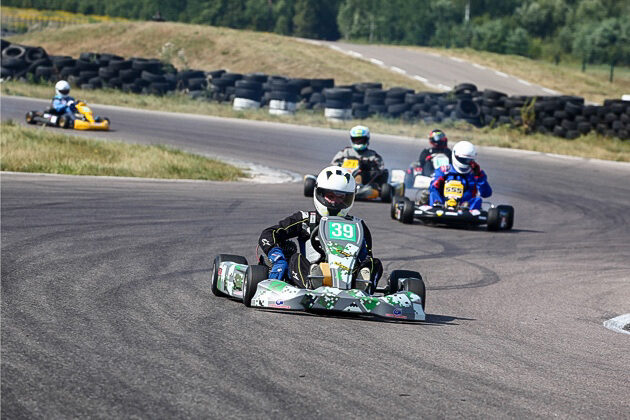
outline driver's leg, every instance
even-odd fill
[[[309,288],[309,281],[308,276],[310,272],[310,264],[308,260],[300,253],[295,253],[290,257],[289,262],[289,281],[299,288]]]
[[[474,197],[476,198],[472,198],[469,202],[469,208],[470,210],[477,209],[477,210],[481,209],[482,203],[482,198],[480,197]]]

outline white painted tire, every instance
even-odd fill
[[[352,119],[352,110],[350,109],[327,108],[326,108],[325,107],[324,114],[327,119],[343,120],[347,120]]]
[[[235,97],[233,103],[233,109],[235,110],[258,109],[260,108],[260,102],[245,98],[241,98]]]
[[[270,112],[271,114],[271,110],[283,111],[287,111],[291,113],[295,112],[297,107],[296,103],[295,102],[291,102],[280,100],[270,100],[269,102],[269,106]]]

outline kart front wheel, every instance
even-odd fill
[[[269,278],[269,267],[262,265],[249,265],[245,275],[243,291],[243,302],[246,307],[251,307],[251,303],[260,282]]]
[[[423,310],[424,310],[426,302],[426,288],[421,275],[419,272],[407,270],[395,270],[391,272],[388,282],[388,294],[393,294],[402,291],[409,291],[421,297]]]
[[[393,190],[392,186],[388,183],[384,183],[381,187],[380,196],[382,202],[388,203],[392,202],[393,194]]]
[[[407,198],[405,198],[402,204],[402,211],[400,221],[405,224],[412,224],[414,219],[415,206],[413,201],[412,201]]]
[[[212,293],[216,296],[226,296],[226,294],[219,290],[218,285],[219,268],[222,262],[228,262],[236,262],[235,263],[247,265],[248,263],[246,258],[241,256],[229,254],[219,254],[214,260],[212,272],[211,283],[211,289]]]
[[[58,123],[60,127],[65,129],[70,128],[74,128],[70,126],[74,124],[73,123],[70,118],[69,118],[65,116],[61,116]]]
[[[304,196],[307,197],[313,197],[315,188],[316,180],[310,177],[306,177],[304,180]]]
[[[391,218],[395,220],[397,218],[396,215],[398,208],[399,205],[402,205],[402,200],[393,200],[390,207],[390,214]]]
[[[499,205],[499,206],[490,208],[488,211],[487,222],[487,229],[490,231],[507,230],[511,230],[513,226],[514,216],[514,207],[507,205]]]
[[[27,123],[30,124],[34,124],[37,122],[34,120],[35,114],[33,111],[29,111],[28,113],[27,111],[25,118]]]

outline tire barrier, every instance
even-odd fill
[[[85,52],[75,58],[68,56],[49,56],[43,48],[14,44],[2,39],[1,76],[3,80],[11,79],[54,82],[63,78],[73,85],[86,89],[117,89],[128,93],[166,95],[179,90],[195,100],[229,102],[236,111],[268,107],[269,113],[277,115],[290,115],[301,109],[323,112],[326,118],[333,120],[364,119],[373,116],[400,119],[412,123],[421,121],[428,125],[448,121],[463,120],[477,127],[503,125],[520,129],[525,132],[549,134],[571,140],[592,132],[625,140],[630,139],[630,102],[619,99],[606,99],[602,105],[586,105],[583,98],[574,96],[509,96],[502,92],[490,89],[480,91],[473,83],[460,83],[449,92],[420,92],[404,87],[384,89],[380,82],[365,82],[335,87],[334,79],[326,78],[309,79],[267,75],[262,73],[242,74],[221,70],[207,71],[188,69],[179,71],[172,66],[153,59],[138,57],[125,58],[114,54]]]

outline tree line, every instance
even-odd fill
[[[158,12],[166,20],[271,32],[308,38],[332,40],[343,39],[369,42],[444,47],[470,47],[478,50],[548,59],[558,62],[568,57],[579,58],[584,63],[630,64],[630,0],[344,0],[110,0],[106,2],[90,0],[6,0],[2,3],[7,6],[62,10],[87,14],[97,14],[137,19],[151,19]]]

